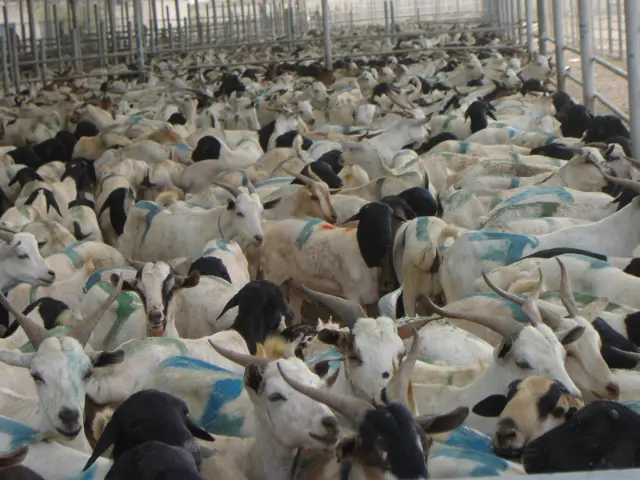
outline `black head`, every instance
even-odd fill
[[[223,309],[218,318],[234,307],[238,306],[238,313],[232,328],[238,332],[244,339],[250,352],[255,355],[257,349],[257,343],[264,343],[268,335],[278,331],[281,325],[282,317],[289,321],[293,320],[293,313],[288,305],[280,287],[267,280],[256,280],[248,283],[232,298],[228,302]]]
[[[61,217],[63,216],[54,194],[51,190],[42,187],[34,190],[33,191],[24,203],[26,205],[31,205],[41,193],[45,199],[46,203],[46,212],[49,213],[52,207],[57,213]]]
[[[297,130],[292,130],[282,134],[276,138],[275,145],[276,148],[293,148],[293,146],[295,139],[299,134]]]
[[[415,151],[420,155],[428,152],[436,146],[445,141],[458,140],[457,136],[453,133],[449,132],[442,132],[432,137],[426,142],[421,145]]]
[[[61,161],[65,162],[70,160],[72,152],[68,150],[66,144],[54,137],[33,146],[33,149],[36,154],[46,162],[57,161]]]
[[[596,401],[579,410],[565,423],[550,431],[528,444],[524,451],[522,458],[525,469],[529,474],[611,469],[634,468],[638,463],[637,453],[638,449],[637,431],[640,427],[640,415],[622,404],[608,401]]]
[[[70,160],[74,148],[77,141],[76,137],[70,132],[66,130],[61,130],[56,134],[55,138],[65,145],[66,149],[69,154],[69,156],[66,161]]]
[[[485,128],[488,124],[487,120],[487,116],[491,117],[492,119],[497,120],[489,105],[482,101],[476,100],[467,109],[465,113],[465,119],[471,119],[471,131],[474,133]]]
[[[303,167],[300,173],[311,178],[315,178],[311,175],[310,170],[322,180],[331,189],[337,189],[342,188],[343,184],[342,180],[334,171],[329,164],[317,160]],[[302,184],[302,181],[296,178],[292,182],[292,184]]]
[[[100,130],[98,129],[96,125],[89,121],[84,121],[84,120],[77,123],[74,134],[75,138],[79,139],[83,137],[94,137],[100,134]]]
[[[316,161],[325,163],[330,165],[335,174],[339,174],[342,169],[344,165],[344,161],[342,158],[342,151],[336,149],[325,153],[319,157]]]
[[[398,196],[404,199],[418,217],[429,216],[438,216],[439,212],[439,208],[437,200],[433,196],[426,188],[420,187],[413,187],[399,193]]]
[[[43,178],[33,169],[29,167],[25,167],[18,171],[14,176],[9,183],[9,187],[10,186],[18,182],[22,188],[28,183],[32,181],[43,181]]]
[[[614,136],[620,136],[624,138],[630,138],[629,130],[626,128],[621,119],[613,115],[604,115],[602,116],[598,116],[593,119],[588,128],[584,139],[585,143],[603,142]]]
[[[615,349],[631,352],[635,352],[638,349],[631,339],[635,336],[634,325],[639,325],[640,317],[639,311],[626,315],[624,323],[627,325],[627,333],[630,338],[625,337],[610,326],[606,321],[599,317],[591,323],[600,336],[602,344],[601,351],[602,357],[610,368],[632,369],[636,367],[638,362],[620,354]],[[639,334],[640,329],[635,327]]]
[[[554,93],[552,99],[556,112],[565,111],[570,107],[576,104],[570,96],[570,95],[565,92],[561,91]]]
[[[345,223],[357,220],[359,221],[356,235],[361,255],[369,268],[381,267],[384,259],[393,244],[392,219],[396,215],[392,208],[386,204],[381,202],[373,202],[363,206],[357,214],[348,219]],[[398,220],[405,221],[405,218],[398,218]]]
[[[170,445],[157,441],[149,441],[133,448],[121,456],[114,463],[105,477],[105,480],[123,480],[127,479],[152,480],[167,480],[171,479],[190,480],[206,480],[199,472],[198,467],[191,454],[183,448]]]
[[[203,136],[198,142],[192,154],[191,159],[195,162],[212,159],[219,159],[221,152],[221,144],[219,140],[212,136]]]
[[[615,135],[606,139],[605,143],[610,145],[615,144],[619,144],[623,148],[624,152],[627,156],[631,157],[632,155],[631,147],[629,138],[619,135]]]
[[[213,437],[191,420],[188,416],[188,407],[182,400],[169,394],[155,390],[142,390],[132,395],[116,409],[97,442],[91,457],[84,469],[85,470],[113,444],[113,459],[117,461],[121,456],[136,447],[150,441],[158,441],[166,444],[184,448],[192,454],[197,466],[201,463],[201,452],[195,438],[213,441]]]
[[[259,142],[264,152],[266,152],[268,148],[269,141],[275,130],[275,119],[262,127],[258,132]]]
[[[565,160],[569,160],[575,156],[575,153],[568,149],[565,144],[557,143],[552,143],[534,148],[528,153],[531,155],[541,155],[549,157],[554,158]]]
[[[14,163],[24,165],[33,169],[36,170],[46,163],[46,160],[42,159],[39,155],[37,155],[31,146],[26,146],[24,147],[19,147],[7,153],[14,159]]]
[[[171,124],[174,125],[185,125],[187,122],[185,116],[178,112],[176,112],[171,115],[167,121]]]
[[[397,195],[389,195],[382,198],[379,202],[385,203],[391,207],[397,217],[405,218],[409,220],[415,219],[417,216],[415,212],[405,200],[405,199]]]
[[[575,104],[568,107],[560,120],[561,122],[561,129],[563,137],[582,138],[587,129],[590,127],[593,116],[584,105]]]
[[[66,163],[64,172],[61,177],[61,181],[69,177],[74,179],[77,190],[91,190],[94,183],[91,178],[90,169],[90,165],[93,166],[93,162],[89,162],[82,158],[77,158]]]
[[[194,270],[198,271],[201,275],[219,277],[231,283],[231,279],[227,269],[222,260],[216,257],[200,257],[191,264],[188,271],[189,275]]]

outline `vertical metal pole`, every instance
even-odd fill
[[[202,44],[204,38],[201,20],[200,19],[200,9],[198,0],[195,0],[195,6],[196,24],[198,40],[199,43]]]
[[[91,35],[91,13],[89,5],[87,0],[87,2],[84,7],[85,19],[85,27],[87,35]]]
[[[213,11],[214,39],[214,43],[217,43],[218,33],[218,21],[217,10],[215,2],[215,0],[211,0],[212,9]]]
[[[525,6],[526,4],[526,20],[527,42],[527,49],[530,53],[535,51],[534,43],[533,28],[533,0],[527,0]]]
[[[104,20],[100,22],[100,34],[102,41],[102,49],[101,56],[103,57],[105,66],[109,66],[108,48],[106,25]]]
[[[40,66],[41,80],[44,87],[46,80],[47,76],[46,63],[46,51],[45,44],[46,40],[42,37],[40,40],[40,59],[41,61]]]
[[[170,13],[169,8],[170,7],[166,6],[167,26],[168,32],[169,46],[170,50],[173,50],[174,46],[173,30],[170,18]]]
[[[154,0],[150,0],[151,12],[152,19],[153,25],[153,37],[155,37],[155,44],[157,49],[159,50],[158,44],[159,42],[159,32],[158,23],[159,23],[157,7],[157,2]]]
[[[247,39],[246,19],[245,12],[244,0],[240,0],[240,14],[242,29],[242,35],[244,40],[242,41],[246,41]]]
[[[602,9],[602,1],[598,0],[597,3],[598,31],[599,39],[599,54],[602,55],[604,54],[604,33]]]
[[[396,31],[396,17],[395,6],[395,2],[394,0],[390,0],[389,5],[390,3],[390,8],[391,28],[393,33],[397,32]]]
[[[254,25],[254,32],[256,40],[257,42],[259,38],[259,17],[257,11],[257,2],[256,0],[252,0],[252,6]]]
[[[331,37],[329,17],[329,11],[328,0],[322,0],[322,8],[323,30],[324,53],[325,55],[325,68],[330,71],[333,69],[332,57],[331,44]]]
[[[390,25],[389,18],[389,9],[388,2],[385,0],[384,2],[384,6],[385,26],[385,31],[388,32],[389,32],[389,23]]]
[[[141,82],[144,81],[144,33],[142,19],[142,9],[141,0],[134,0],[134,17],[136,30],[137,64],[139,78]]]
[[[133,35],[133,29],[131,21],[127,22],[127,34],[128,38],[129,54],[129,63],[133,64],[135,60],[135,50]]]
[[[11,26],[8,31],[11,38],[11,47],[10,58],[13,76],[15,91],[18,92],[20,91],[20,68],[19,64],[17,47],[15,39],[17,34],[14,26]]]
[[[546,0],[537,0],[538,17],[538,21],[539,29],[538,27],[539,39],[539,52],[546,56],[547,52],[546,38],[548,37],[547,20],[546,4]]]
[[[232,41],[233,35],[233,27],[232,16],[231,12],[232,12],[231,4],[231,0],[227,0],[227,22],[229,31],[228,34],[231,41]]]
[[[57,58],[59,59],[58,68],[60,69],[62,66],[62,56],[61,33],[60,24],[58,20],[57,7],[55,3],[52,8],[54,25],[55,29],[56,44],[57,54]]]
[[[640,3],[636,0],[625,0],[626,37],[628,57],[627,65],[628,77],[629,101],[631,132],[632,154],[633,158],[640,158],[640,53],[640,32],[638,28],[640,20]]]
[[[564,17],[564,7],[563,2],[556,2],[552,2],[554,27],[556,62],[557,87],[558,91],[564,91],[566,79],[564,73],[566,63],[564,49],[565,44]]]
[[[19,11],[21,34],[21,50],[25,51],[26,47],[26,26],[24,16],[24,4],[23,0],[18,2],[19,6]]]
[[[93,4],[94,12],[95,23],[97,27],[96,31],[97,33],[96,38],[97,50],[100,57],[101,57],[99,61],[102,67],[104,63],[104,58],[102,44],[101,32],[99,26],[100,26],[100,22],[99,9],[97,4]]]
[[[576,45],[576,33],[575,35],[576,19],[574,5],[574,0],[568,0],[569,8],[569,20],[571,28],[571,39],[570,44],[575,47]]]
[[[622,17],[623,17],[623,11],[622,0],[617,0],[618,9],[617,10],[617,14],[618,22],[617,20],[618,30],[619,53],[619,57],[621,60],[624,56],[624,49],[625,45],[624,39],[626,36],[623,29],[626,29],[626,25],[624,25]]]
[[[210,11],[210,4],[206,2],[205,6],[206,22],[206,43],[209,44],[211,43],[211,32]]]
[[[107,0],[108,9],[109,13],[109,25],[111,40],[111,53],[117,53],[118,49],[117,19],[116,14],[116,0]]]
[[[9,75],[7,59],[8,58],[7,39],[7,35],[4,37],[0,37],[0,59],[2,71],[3,88],[5,96],[9,96]]]
[[[189,28],[188,19],[186,16],[184,19],[184,33],[185,31],[184,40],[184,47],[185,49],[189,49],[190,43]]]
[[[27,12],[29,24],[31,50],[34,61],[37,57],[37,43],[35,23],[35,13],[33,4],[33,0],[27,0]]]
[[[180,11],[179,0],[175,0],[175,12],[177,24],[178,43],[182,45],[182,30],[181,25],[182,19],[180,13]]]
[[[45,18],[44,17],[45,24],[45,32],[42,36],[48,40],[52,37],[50,11],[49,0],[45,0],[44,5],[45,12],[44,10]]]
[[[594,46],[593,31],[593,7],[592,0],[579,0],[578,4],[580,33],[581,64],[583,87],[583,103],[588,110],[595,114],[595,96],[594,98],[595,89],[593,53]]]

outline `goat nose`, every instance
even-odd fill
[[[157,310],[154,310],[149,312],[148,317],[150,322],[156,324],[161,322],[163,316],[162,312]]]
[[[50,269],[49,271],[48,269],[48,275],[52,277],[53,278],[55,278],[56,274],[55,275],[55,271]]]
[[[497,441],[501,444],[505,443],[516,436],[516,431],[514,426],[510,425],[499,425],[495,433]]]
[[[260,245],[262,244],[264,239],[263,235],[255,235],[255,237],[254,237],[257,244]]]
[[[334,432],[338,430],[338,425],[336,417],[332,416],[327,416],[323,418],[321,422],[324,427],[330,432]]]
[[[606,387],[607,392],[609,393],[612,398],[618,398],[620,394],[620,388],[618,384],[617,383],[611,382]]]
[[[80,417],[80,413],[77,409],[73,409],[65,407],[60,410],[58,417],[65,424],[74,424],[78,422]]]

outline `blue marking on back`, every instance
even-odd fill
[[[62,249],[56,252],[57,253],[65,255],[71,260],[75,268],[81,268],[84,264],[84,258],[77,252],[75,250],[77,247],[85,243],[85,241],[80,241],[73,243]]]
[[[483,260],[496,262],[502,265],[508,265],[522,258],[524,249],[528,246],[534,248],[538,246],[539,240],[532,236],[523,235],[504,232],[484,231],[474,231],[467,233],[469,241],[496,241],[502,243],[497,246],[491,245],[487,245],[485,250],[480,257]]]
[[[514,205],[526,200],[539,196],[546,195],[552,195],[559,199],[564,201],[564,203],[573,203],[575,199],[573,195],[564,188],[531,188],[518,193],[504,200],[505,205]]]
[[[630,400],[626,401],[619,402],[631,409],[637,413],[640,413],[640,400]]]
[[[595,258],[584,255],[578,254],[567,254],[567,255],[580,260],[588,263],[591,269],[598,269],[613,268],[613,265],[605,261],[600,260]]]
[[[39,434],[39,431],[12,419],[5,417],[0,417],[0,432],[10,435],[11,439],[10,450],[13,451],[25,444],[32,443]]]
[[[86,294],[94,285],[102,280],[102,274],[105,272],[117,269],[130,270],[137,270],[133,267],[129,266],[112,266],[95,271],[87,280],[84,287],[84,293]]]
[[[508,128],[509,135],[508,138],[511,139],[520,132],[519,131],[512,128]]]
[[[419,240],[426,241],[429,239],[428,234],[430,219],[429,217],[419,217],[416,221],[416,236]]]
[[[469,150],[469,147],[470,145],[468,141],[460,141],[459,144],[459,153],[462,154],[467,154]]]
[[[255,186],[257,188],[264,186],[266,186],[276,184],[285,184],[290,183],[293,181],[293,177],[278,177],[276,178],[272,178],[261,181],[256,183]]]
[[[240,173],[242,176],[242,184],[243,186],[247,186],[249,180],[246,171],[241,169],[228,169],[230,170],[225,170],[220,173],[216,175],[215,179],[224,178],[227,174],[234,173]]]
[[[518,177],[512,176],[511,178],[511,182],[509,188],[510,189],[512,189],[520,187],[522,182],[521,181]]]
[[[491,439],[487,436],[471,428],[465,426],[461,426],[452,431],[448,439],[445,441],[439,442],[447,446],[473,450],[473,451],[480,453],[485,453],[493,456],[494,454],[491,444]]]
[[[237,375],[235,373],[210,363],[195,358],[184,356],[176,356],[168,358],[158,365],[169,368],[192,369],[201,369],[220,372],[226,372],[232,375]]]
[[[135,204],[135,207],[144,209],[148,210],[148,211],[145,217],[146,226],[142,236],[141,243],[144,243],[151,226],[151,223],[154,217],[165,210],[163,207],[154,202],[146,201],[140,201]]]
[[[337,360],[329,363],[330,370],[334,371],[340,368],[342,362],[337,359],[341,358],[342,356],[338,351],[333,348],[328,348],[328,349],[312,358],[305,360],[305,364],[311,368],[312,367],[319,362],[333,358]]]
[[[315,227],[320,224],[325,223],[323,220],[317,218],[305,217],[306,224],[304,226],[300,231],[296,240],[296,244],[300,249],[303,246],[313,233]]]
[[[510,156],[514,163],[520,163],[520,155],[516,152],[510,152]]]
[[[507,301],[494,292],[477,292],[465,295],[456,301],[461,301],[468,298],[475,297],[485,297],[494,299],[499,300],[502,305],[510,309],[513,318],[520,323],[526,324],[530,323],[528,318],[523,312],[521,307],[513,302]],[[521,298],[527,298],[521,295],[520,295]]]
[[[229,242],[223,239],[216,239],[215,243],[215,247],[208,248],[208,249],[203,252],[201,256],[205,256],[220,250],[231,253],[233,252],[229,247]]]
[[[190,146],[184,143],[177,143],[173,145],[178,151],[187,152],[191,151],[192,149]]]

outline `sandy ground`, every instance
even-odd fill
[[[595,66],[595,80],[596,90],[611,103],[621,110],[625,115],[629,115],[628,85],[626,80],[596,63]],[[566,52],[567,57],[567,66],[571,67],[571,74],[577,78],[581,78],[581,64],[580,57],[570,52]],[[570,95],[582,103],[583,96],[582,87],[571,80],[567,79],[567,90]],[[626,71],[626,60],[606,59],[613,65]],[[612,113],[606,106],[597,101],[597,113],[602,114],[607,114]]]

